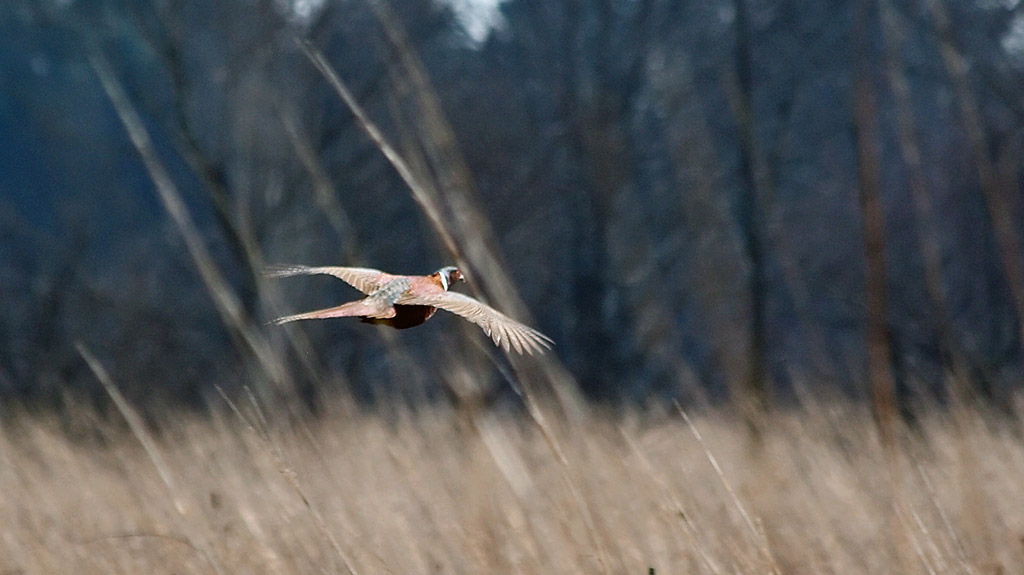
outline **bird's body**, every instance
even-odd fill
[[[394,307],[396,312],[394,317],[388,318],[377,318],[365,317],[360,320],[364,323],[382,325],[386,325],[396,329],[406,329],[420,325],[433,316],[437,309],[436,307],[420,305],[408,305],[396,304]]]
[[[288,266],[268,270],[269,277],[283,277],[324,274],[335,276],[363,292],[367,297],[331,308],[281,317],[273,321],[278,324],[301,320],[341,317],[359,317],[362,322],[385,325],[398,329],[404,329],[420,325],[433,316],[438,308],[452,312],[480,326],[499,345],[507,351],[514,349],[520,353],[542,352],[553,344],[551,340],[536,330],[527,326],[468,296],[448,290],[454,282],[465,279],[456,267],[445,267],[428,276],[414,276],[396,275],[368,268]]]

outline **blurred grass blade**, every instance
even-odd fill
[[[771,573],[779,574],[780,570],[775,560],[765,533],[758,525],[752,517],[726,477],[724,472],[718,461],[704,440],[702,435],[696,427],[686,412],[679,403],[675,402],[676,409],[680,413],[691,432],[698,442],[710,464],[713,468],[720,482],[728,494],[734,506],[740,514],[745,524],[760,548],[770,566]]]
[[[90,63],[140,157],[155,187],[162,204],[179,231],[223,322],[235,336],[241,339],[243,347],[248,348],[278,391],[283,393],[289,387],[287,374],[267,343],[247,320],[240,302],[214,261],[177,188],[168,170],[160,160],[144,123],[138,114],[100,49],[91,40],[88,45]]]
[[[191,512],[186,493],[177,483],[154,440],[148,431],[142,419],[121,393],[104,367],[83,343],[75,342],[76,349],[100,383],[128,424],[131,431],[143,447],[170,495],[181,520],[179,526],[192,547],[200,552],[213,569],[219,574],[225,573],[219,562],[215,559],[209,542],[196,526],[196,519]]]

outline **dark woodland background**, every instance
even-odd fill
[[[427,273],[458,260],[473,281],[465,287],[551,336],[558,344],[544,360],[513,361],[521,377],[566,382],[591,398],[612,403],[752,397],[771,403],[809,386],[865,397],[894,387],[907,402],[945,398],[953,386],[1005,405],[1021,381],[1024,304],[1022,152],[1024,141],[1024,2],[955,0],[823,2],[816,0],[506,0],[490,34],[472,36],[451,6],[434,1],[106,1],[8,0],[0,6],[0,393],[4,405],[60,406],[102,392],[74,346],[81,341],[102,358],[128,396],[148,408],[202,404],[214,386],[271,388],[314,407],[318,393],[347,393],[369,403],[402,398],[414,404],[445,397],[438,382],[457,370],[503,390],[509,370],[476,329],[442,314],[416,330],[394,332],[345,320],[309,323],[285,329],[263,325],[278,313],[328,307],[356,295],[332,278],[298,278],[267,283],[258,272],[267,263],[368,266],[399,273]],[[432,218],[295,39],[320,51],[425,187],[440,215]],[[112,103],[111,86],[123,90],[188,216],[176,219]]]

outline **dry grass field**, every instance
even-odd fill
[[[40,416],[8,422],[0,438],[0,574],[178,573],[716,573],[1024,573],[1024,449],[1018,421],[975,413],[955,421],[945,412],[924,416],[917,429],[902,431],[897,456],[888,458],[877,440],[869,414],[861,406],[832,402],[775,413],[758,444],[726,410],[692,414],[693,429],[677,411],[614,416],[591,413],[573,424],[547,417],[546,432],[529,418],[436,408],[389,416],[364,414],[335,404],[318,420],[252,426],[228,409],[216,416],[179,415],[164,421],[148,452],[139,441],[151,438],[85,413],[70,424],[87,438],[71,440],[60,422]]]

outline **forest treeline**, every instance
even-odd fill
[[[4,398],[64,402],[70,389],[93,394],[99,388],[75,347],[81,341],[103,358],[129,396],[144,403],[192,402],[243,383],[301,397],[337,389],[365,399],[400,396],[416,403],[458,390],[461,379],[500,390],[519,379],[578,389],[591,398],[619,401],[741,399],[752,407],[821,386],[872,398],[941,399],[960,392],[1006,402],[1021,380],[1024,302],[1024,233],[1021,190],[1024,129],[1024,8],[1017,2],[859,0],[834,4],[812,0],[507,0],[487,37],[472,37],[449,5],[428,0],[69,2],[14,0],[0,8],[0,388]],[[258,270],[273,263],[369,266],[399,273],[427,273],[454,262],[466,269],[469,291],[542,330],[556,342],[553,353],[535,363],[499,357],[476,330],[440,316],[417,330],[393,332],[342,320],[277,328],[263,325],[276,314],[332,306],[355,293],[327,277],[268,282]],[[381,152],[389,145],[408,173]]]

